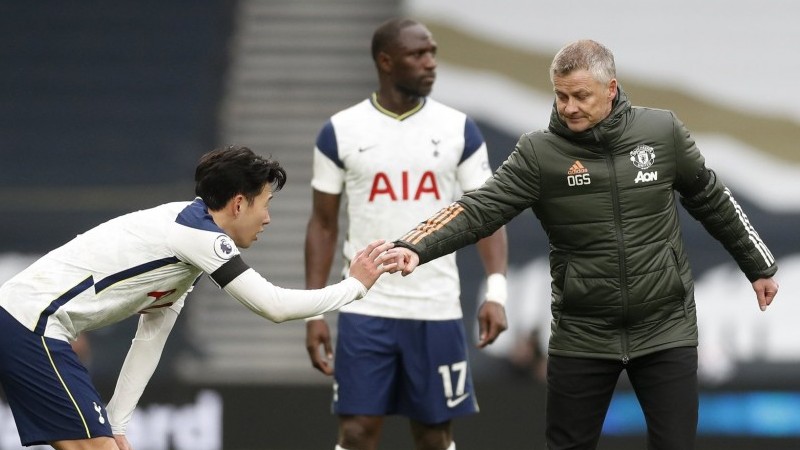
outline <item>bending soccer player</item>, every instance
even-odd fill
[[[0,287],[0,380],[7,396],[23,445],[48,444],[59,450],[88,449],[126,450],[132,448],[125,437],[125,428],[159,360],[164,344],[194,284],[204,272],[221,288],[257,314],[275,322],[307,317],[333,310],[364,296],[382,273],[393,268],[393,264],[382,264],[391,243],[372,242],[353,259],[348,277],[334,285],[318,290],[279,289],[246,265],[238,248],[249,248],[270,221],[269,204],[274,192],[284,187],[286,172],[277,162],[258,156],[246,147],[229,146],[203,155],[195,172],[197,198],[190,202],[175,202],[124,215],[101,224],[44,256]],[[113,324],[137,313],[141,314],[136,335],[124,363],[108,411],[92,383],[88,373],[69,344],[80,332]]]

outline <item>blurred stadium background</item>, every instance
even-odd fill
[[[521,133],[546,126],[552,100],[547,68],[558,47],[579,37],[600,40],[616,53],[618,76],[634,104],[673,109],[691,130],[710,164],[724,178],[779,261],[782,292],[765,315],[758,312],[751,289],[719,245],[685,214],[684,229],[697,282],[703,392],[698,449],[800,448],[800,337],[795,324],[799,316],[800,226],[800,91],[794,87],[800,63],[792,52],[800,43],[799,4],[790,0],[632,2],[620,0],[589,2],[398,0],[235,0],[79,2],[10,0],[0,3],[0,96],[0,211],[0,280],[5,280],[44,252],[89,227],[120,214],[192,196],[193,167],[201,154],[221,144],[238,143],[278,159],[288,170],[289,182],[272,204],[273,221],[260,244],[244,253],[247,260],[276,285],[303,288],[303,239],[310,208],[310,161],[317,130],[329,115],[364,98],[377,85],[368,47],[373,28],[388,17],[406,14],[426,22],[440,46],[439,76],[433,96],[473,115],[485,133],[494,167],[505,159]],[[330,381],[311,368],[304,349],[304,323],[271,324],[256,317],[204,279],[193,293],[130,431],[136,449],[302,450],[333,447],[337,422],[329,413]],[[511,268],[510,330],[491,350],[471,354],[482,414],[455,422],[459,450],[543,449],[542,350],[547,338],[548,299],[547,245],[533,215],[526,212],[509,225]],[[91,371],[103,393],[109,395],[136,325],[134,320],[89,334]],[[643,420],[624,378],[606,424],[601,449],[643,449]],[[472,330],[483,276],[475,251],[468,248],[460,253],[465,321]],[[10,413],[0,395],[0,450],[20,448]],[[382,449],[410,449],[405,422],[390,420]]]

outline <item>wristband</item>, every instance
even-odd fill
[[[317,315],[310,317],[304,318],[304,321],[307,322],[315,320],[324,320],[324,315],[320,314],[321,315]]]
[[[504,274],[498,273],[492,273],[487,278],[487,286],[485,298],[488,301],[492,301],[504,306],[506,303],[508,293],[507,284],[507,280]]]

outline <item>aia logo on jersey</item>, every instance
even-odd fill
[[[219,235],[214,242],[214,250],[217,256],[223,259],[230,259],[233,255],[234,245],[230,238],[226,235]]]
[[[399,177],[395,176],[394,178],[385,172],[378,172],[374,177],[368,201],[372,202],[379,197],[387,198],[392,201],[405,200],[418,200],[424,195],[432,195],[438,201],[441,197],[435,174],[431,171],[424,172],[419,179],[413,179],[411,174],[407,171],[402,171]]]
[[[591,179],[587,169],[580,161],[576,160],[568,170],[567,173],[567,184],[571,187],[583,185],[587,185],[591,184]]]

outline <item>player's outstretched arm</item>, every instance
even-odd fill
[[[385,253],[394,245],[381,240],[372,243],[356,255],[351,265],[350,276],[338,283],[319,289],[306,290],[281,288],[271,283],[250,267],[224,286],[224,290],[254,312],[274,322],[279,322],[316,316],[339,308],[355,300],[362,298],[380,275],[395,268],[394,259]]]

